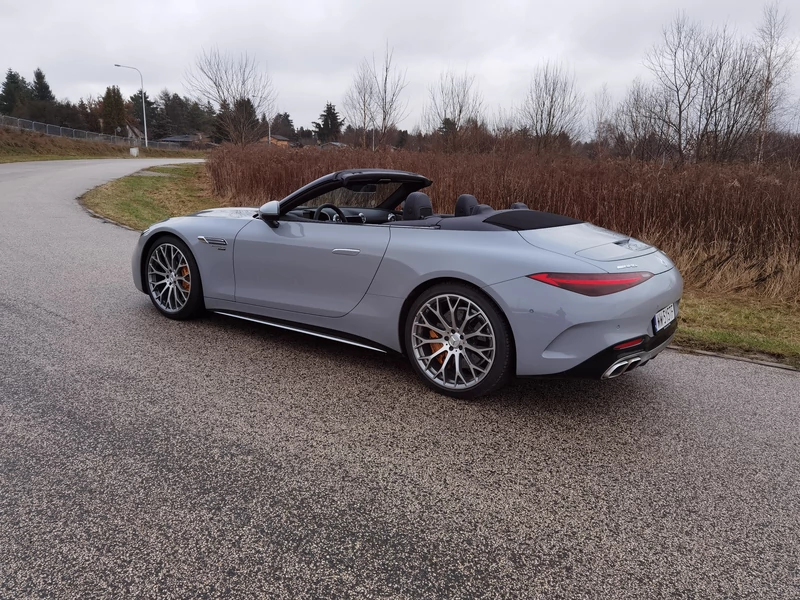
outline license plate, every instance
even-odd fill
[[[675,320],[675,304],[671,304],[660,311],[656,313],[654,320],[654,328],[655,332],[662,330]]]

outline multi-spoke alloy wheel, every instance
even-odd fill
[[[436,383],[448,389],[463,389],[475,386],[485,377],[493,364],[495,352],[495,339],[491,324],[483,311],[476,304],[461,296],[448,294],[437,296],[427,301],[415,315],[412,335],[414,355],[424,373]]]
[[[415,302],[410,313],[406,342],[409,356],[419,372],[434,388],[454,396],[463,397],[474,397],[495,389],[505,382],[510,352],[507,325],[493,304],[479,292],[461,284],[444,284],[430,290]]]
[[[149,294],[155,306],[166,316],[181,319],[193,316],[196,312],[199,297],[199,280],[195,281],[197,269],[195,261],[182,241],[171,238],[166,238],[151,249],[146,264],[146,278]]]

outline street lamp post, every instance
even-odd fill
[[[141,90],[142,101],[143,119],[145,142],[145,146],[147,149],[148,145],[147,129],[146,120],[146,111],[144,91],[143,82],[143,78],[141,72],[138,68],[119,64],[114,64],[115,67],[126,68],[135,70],[140,74]]]

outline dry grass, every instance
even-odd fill
[[[681,303],[680,324],[676,341],[681,345],[687,347],[769,359],[800,367],[800,303],[772,300],[751,293],[726,295],[687,291]],[[132,176],[115,181],[87,193],[82,200],[91,209],[112,219],[137,229],[143,229],[153,222],[172,216],[190,213],[201,209],[220,205],[220,200],[212,196],[210,180],[202,164],[152,168],[148,170],[170,175],[172,177],[152,177]],[[251,205],[258,202],[239,202]]]
[[[752,292],[771,298],[800,300],[800,173],[777,167],[765,172],[749,165],[689,165],[681,169],[650,163],[543,157],[527,153],[505,154],[452,154],[397,152],[290,150],[253,146],[244,149],[228,146],[211,153],[207,165],[215,194],[226,203],[253,205],[282,197],[303,184],[332,171],[357,167],[378,167],[403,169],[428,175],[435,182],[429,190],[436,212],[451,212],[458,194],[471,193],[496,209],[508,207],[512,202],[524,202],[532,208],[568,215],[631,235],[659,246],[676,261],[691,288],[719,292]]]
[[[777,361],[800,368],[800,305],[746,296],[723,296],[694,293],[687,293],[681,302],[680,325],[675,341],[681,346]]]
[[[45,135],[45,134],[0,127],[0,163],[15,162],[35,160],[55,160],[105,157],[124,158],[130,158],[129,147],[105,143],[80,140]],[[180,150],[173,151],[149,149],[141,149],[140,156],[149,158],[196,157],[203,157],[202,153]]]
[[[211,197],[209,181],[202,164],[185,164],[150,168],[136,175],[116,180],[91,190],[81,198],[81,203],[91,210],[110,219],[138,230],[142,230],[153,223],[174,216],[184,215],[207,208],[218,206],[218,202]],[[146,176],[147,172],[157,173],[163,176]]]

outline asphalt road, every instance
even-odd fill
[[[183,324],[164,319],[132,285],[129,261],[138,234],[89,217],[74,200],[89,187],[160,161],[100,160],[0,165],[0,598],[796,598],[800,597],[800,374],[738,362],[668,352],[638,372],[610,382],[523,381],[490,400],[467,403],[439,397],[418,383],[408,365],[400,359],[218,317]]]

